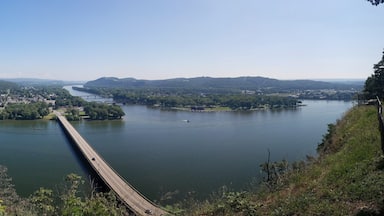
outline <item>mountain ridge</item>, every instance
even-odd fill
[[[177,78],[158,80],[150,80],[130,78],[102,77],[95,80],[86,82],[84,86],[88,88],[96,87],[107,88],[128,88],[126,89],[135,88],[182,88],[205,89],[238,89],[256,90],[263,89],[290,90],[301,89],[299,90],[308,89],[314,90],[325,89],[347,90],[354,89],[360,90],[363,86],[363,82],[359,83],[347,83],[318,81],[306,79],[300,80],[281,80],[257,76],[253,77],[247,76],[242,77],[228,78],[197,77],[193,78]]]

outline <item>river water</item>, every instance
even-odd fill
[[[352,106],[353,102],[333,101],[304,101],[305,106],[290,110],[243,112],[224,112],[200,113],[177,111],[166,111],[136,105],[122,106],[126,114],[123,120],[111,121],[89,121],[71,122],[79,132],[125,179],[150,199],[157,200],[167,192],[177,192],[180,197],[192,191],[199,197],[206,197],[221,186],[226,185],[237,190],[245,187],[254,179],[260,179],[259,165],[267,160],[269,148],[272,161],[285,159],[291,161],[305,159],[305,155],[316,155],[316,147],[327,130],[327,124],[333,123]],[[41,187],[56,189],[62,183],[65,176],[71,172],[78,173],[88,180],[88,174],[82,167],[61,129],[55,121],[0,121],[0,164],[6,165],[19,194],[26,196]],[[70,91],[75,95],[79,92]]]

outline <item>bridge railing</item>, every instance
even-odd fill
[[[379,127],[381,139],[381,147],[383,154],[384,152],[384,125],[383,110],[383,106],[381,101],[379,97],[378,96],[376,97],[377,103],[377,111],[378,115]]]

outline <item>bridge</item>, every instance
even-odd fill
[[[85,100],[96,101],[108,104],[110,104],[114,103],[112,99],[113,98],[107,98],[96,95],[85,95],[81,96],[78,96]]]
[[[171,214],[162,209],[158,206],[145,197],[138,191],[121,177],[82,137],[76,130],[68,121],[67,119],[58,112],[55,112],[57,119],[62,127],[70,138],[71,138],[90,165],[109,188],[114,191],[118,198],[132,211],[139,216],[149,216],[147,215],[162,216],[169,215]]]
[[[96,95],[81,95],[83,96],[78,96],[84,99],[105,99],[103,97]]]

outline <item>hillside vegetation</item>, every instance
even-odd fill
[[[252,90],[256,91],[262,89],[267,92],[276,92],[298,90],[306,90],[310,89],[314,90],[325,89],[338,89],[340,90],[361,89],[363,84],[362,83],[350,84],[334,83],[309,80],[280,80],[262,77],[248,77],[226,78],[196,77],[198,78],[182,78],[159,80],[140,80],[132,78],[125,78],[121,79],[112,77],[104,77],[96,80],[87,82],[84,86],[88,88],[98,87],[105,88],[141,89],[193,89],[201,91],[209,89],[210,91],[223,92],[242,90]]]
[[[319,148],[319,158],[311,159],[304,163],[295,163],[294,166],[290,166],[289,171],[274,178],[272,182],[265,182],[259,187],[253,191],[241,192],[231,192],[224,190],[212,200],[201,203],[195,202],[188,210],[181,215],[382,215],[384,211],[383,201],[384,187],[384,159],[381,152],[377,116],[375,106],[361,106],[352,108],[341,121],[340,119],[335,125],[329,125],[329,134],[324,136],[323,143]]]
[[[9,89],[16,89],[18,87],[17,84],[11,82],[0,80],[0,93],[4,93]]]

